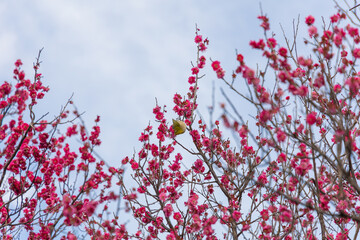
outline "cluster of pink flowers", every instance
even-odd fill
[[[95,148],[101,145],[98,116],[89,134],[84,124],[68,120],[71,113],[65,109],[52,121],[35,116],[35,107],[49,89],[43,85],[38,62],[34,66],[35,73],[33,81],[27,79],[20,60],[15,62],[14,84],[6,82],[0,86],[0,141],[2,145],[0,167],[0,233],[10,239],[23,225],[29,239],[76,239],[80,231],[94,239],[225,239],[252,238],[273,240],[284,239],[289,240],[299,236],[308,239],[348,239],[358,223],[360,191],[358,186],[360,177],[357,161],[360,156],[358,141],[360,132],[358,104],[360,100],[360,74],[356,70],[360,52],[360,37],[357,27],[342,24],[346,19],[346,14],[338,13],[330,17],[330,26],[321,31],[316,28],[315,18],[311,16],[305,18],[310,38],[304,42],[312,47],[312,57],[297,56],[293,47],[284,47],[274,34],[269,38],[270,24],[266,16],[259,16],[260,26],[264,31],[264,38],[250,41],[250,46],[260,52],[266,60],[266,68],[255,70],[247,64],[242,53],[236,56],[237,64],[229,82],[226,78],[225,71],[219,60],[211,61],[211,67],[219,80],[225,82],[235,93],[255,108],[251,123],[245,119],[245,111],[237,111],[237,102],[226,99],[230,104],[221,104],[221,116],[209,123],[198,114],[198,90],[204,80],[202,73],[207,66],[206,50],[210,42],[196,31],[195,42],[197,48],[196,61],[189,70],[187,94],[174,93],[172,112],[186,124],[187,130],[184,134],[175,136],[170,115],[164,106],[156,105],[153,109],[155,124],[149,124],[140,135],[138,140],[142,145],[137,154],[122,159],[120,166],[112,167],[96,157]],[[119,193],[112,190],[113,185],[120,186],[124,210],[131,213],[139,228],[133,232],[126,228],[120,213],[114,213],[109,204],[120,199]],[[75,137],[78,141],[78,148],[74,149],[72,142]],[[69,124],[63,134],[61,126],[64,122]],[[137,186],[129,185],[130,177]],[[275,81],[272,86],[268,81],[269,77]],[[75,119],[82,116],[75,110]],[[234,133],[232,138],[227,135],[228,131]]]
[[[220,63],[219,61],[213,61],[211,67],[212,65],[213,70],[216,72],[217,76],[219,79],[224,78],[225,74],[225,70],[224,72],[223,68],[221,68]]]
[[[87,226],[90,218],[95,219],[102,216],[94,214],[102,208],[103,213],[107,211],[107,203],[115,200],[119,197],[109,190],[112,184],[112,177],[116,174],[121,174],[123,170],[109,169],[104,168],[105,163],[96,159],[93,154],[94,148],[100,145],[100,127],[96,125],[100,120],[99,116],[95,121],[95,125],[89,135],[83,124],[76,124],[75,120],[82,117],[74,110],[74,120],[66,120],[71,113],[64,108],[54,120],[46,120],[35,115],[35,108],[39,100],[43,99],[49,88],[44,86],[42,82],[42,76],[39,72],[40,63],[38,59],[34,66],[35,75],[32,80],[28,79],[21,68],[23,64],[20,59],[15,62],[14,77],[14,83],[4,82],[0,87],[0,103],[1,113],[0,140],[2,144],[2,158],[0,162],[0,231],[3,236],[24,238],[26,236],[30,239],[50,239],[56,236],[68,239],[77,239],[77,233],[62,229],[63,224],[76,227],[81,226],[87,229],[90,236],[103,236],[120,235],[122,227],[114,222],[112,231],[105,234],[104,230],[96,230],[92,227]],[[78,137],[80,143],[77,151],[70,147],[70,138]],[[63,135],[61,125],[66,123],[70,125]],[[98,191],[99,187],[103,189],[95,196],[89,196],[90,192]],[[24,226],[24,231],[19,231],[20,226]],[[73,104],[70,99],[66,105]]]

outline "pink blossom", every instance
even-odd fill
[[[283,130],[278,129],[276,133],[278,142],[284,142],[286,140],[286,136],[285,132],[281,131]]]
[[[348,207],[348,202],[345,200],[340,200],[336,207],[337,212],[338,211],[342,211],[344,212]]]
[[[180,221],[182,217],[180,213],[181,212],[175,212],[173,216],[174,219],[178,221]]]
[[[281,205],[279,208],[280,215],[279,216],[281,222],[291,222],[292,220],[292,214],[290,210],[285,206]]]
[[[345,232],[337,233],[335,240],[345,240],[349,239],[348,234],[348,230],[347,232],[345,228]]]
[[[276,40],[273,38],[269,38],[267,41],[267,46],[270,48],[275,48],[277,44]]]
[[[360,87],[360,77],[356,76],[353,76],[346,79],[345,84],[349,86],[350,93],[351,95],[355,95],[358,94]],[[360,50],[359,48],[359,52],[360,54]]]
[[[263,185],[267,184],[268,182],[265,171],[263,171],[259,176],[257,180],[257,182],[258,182]]]
[[[335,84],[334,87],[334,89],[333,89],[335,93],[340,93],[342,88],[340,84]]]
[[[206,50],[207,48],[204,43],[199,43],[199,50],[202,52]]]
[[[258,42],[254,41],[250,41],[250,43],[249,43],[251,47],[255,49],[259,49],[264,50],[265,47],[265,43],[263,39],[260,39]]]
[[[316,38],[317,34],[317,28],[314,26],[310,26],[308,30],[308,31],[310,38],[314,37],[315,36]]]
[[[216,70],[217,77],[220,79],[221,79],[225,76],[225,72],[222,68],[218,68],[220,69]]]
[[[238,222],[241,217],[241,213],[238,211],[234,211],[232,214],[233,219],[237,222]]]
[[[283,47],[281,47],[278,51],[279,55],[283,57],[286,57],[287,55],[287,49]]]
[[[315,22],[315,18],[312,16],[310,15],[306,17],[305,21],[307,25],[311,25]]]
[[[322,210],[327,211],[330,209],[329,204],[328,206],[330,199],[330,197],[326,195],[322,195],[320,198],[320,202],[319,206]]]
[[[271,233],[272,229],[272,226],[265,223],[266,222],[261,222],[260,224],[263,229],[263,232],[266,234]],[[268,238],[269,240],[271,239],[269,238]],[[266,237],[265,239],[267,239]]]
[[[77,237],[73,234],[69,232],[68,232],[67,236],[67,240],[77,240]]]
[[[314,87],[319,88],[325,85],[325,81],[323,75],[318,76],[316,79],[315,77],[314,84],[313,83]]]
[[[238,54],[237,57],[237,61],[240,61],[238,62],[243,63],[244,59],[243,55],[242,54]]]
[[[195,43],[199,43],[202,42],[202,36],[200,35],[196,35],[195,39]]]
[[[340,34],[336,34],[334,38],[334,42],[337,47],[340,47],[342,43],[342,36]]]
[[[284,162],[286,162],[286,160],[287,158],[285,153],[280,153],[277,159],[278,164],[279,163]]]
[[[246,231],[250,229],[250,225],[246,224],[244,224],[242,230],[241,229],[242,232]]]
[[[262,20],[262,22],[260,26],[265,30],[269,30],[270,28],[269,19],[265,16],[258,16],[258,19]]]
[[[260,123],[264,124],[265,123],[270,120],[272,116],[270,112],[266,110],[262,110],[264,111],[260,112],[259,119]]]
[[[347,29],[350,36],[353,37],[353,38],[358,36],[359,35],[358,28],[354,27],[352,27],[349,25],[347,25],[346,29]]]
[[[16,59],[15,66],[17,67],[19,67],[24,64],[22,62],[19,58],[17,61]]]
[[[301,160],[301,162],[295,169],[296,174],[297,174],[301,176],[303,176],[308,173],[309,170],[312,169],[312,164],[311,164],[309,159],[305,158]]]
[[[340,14],[338,13],[336,14],[334,14],[334,15],[330,17],[330,19],[332,23],[336,23],[340,18]]]
[[[353,51],[353,56],[356,58],[360,58],[360,48],[355,48]]]
[[[131,168],[134,170],[138,169],[139,166],[137,162],[134,161],[131,165]]]
[[[206,171],[205,170],[205,168],[203,166],[203,160],[199,159],[198,158],[195,162],[193,167],[195,172],[197,173],[202,172]]]
[[[167,218],[171,216],[173,211],[173,208],[171,204],[167,204],[164,208],[163,211],[166,218],[167,216]]]
[[[269,218],[269,211],[267,209],[263,209],[260,213],[261,216],[264,221],[267,221]]]
[[[146,191],[146,187],[142,186],[140,187],[136,190],[140,193],[145,193]]]
[[[308,114],[306,118],[306,122],[310,125],[311,125],[315,124],[316,120],[316,112],[312,112]]]
[[[243,125],[238,132],[240,137],[242,138],[246,138],[249,131],[246,125]]]
[[[213,61],[211,65],[214,71],[216,71],[221,68],[220,63],[219,61]]]
[[[193,67],[191,70],[193,75],[195,75],[199,73],[199,68],[197,67]]]
[[[188,79],[189,84],[191,84],[195,83],[196,78],[194,76],[190,76]]]

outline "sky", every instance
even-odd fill
[[[139,150],[138,138],[141,132],[153,118],[152,110],[157,101],[160,105],[167,105],[169,119],[177,116],[171,111],[173,94],[177,92],[184,95],[188,89],[187,79],[190,75],[191,61],[195,61],[196,55],[194,40],[196,24],[200,30],[200,34],[209,38],[210,42],[206,56],[214,60],[220,60],[226,72],[230,73],[235,67],[235,50],[240,51],[255,68],[260,56],[249,48],[249,41],[262,37],[262,31],[259,27],[260,2],[263,11],[270,19],[271,28],[278,37],[282,39],[281,24],[287,35],[291,36],[293,20],[300,17],[300,37],[307,35],[304,20],[307,15],[313,15],[319,25],[322,17],[326,19],[335,12],[334,2],[330,0],[229,0],[225,1],[203,0],[184,0],[180,1],[162,0],[41,0],[26,0],[0,1],[0,81],[9,81],[12,77],[13,63],[20,58],[29,77],[33,75],[32,66],[39,49],[44,48],[41,58],[42,62],[40,70],[44,77],[43,82],[50,87],[50,91],[36,110],[38,117],[49,111],[51,117],[57,113],[71,95],[77,107],[81,112],[86,112],[83,116],[89,127],[97,115],[101,116],[101,138],[103,143],[98,152],[108,162],[119,163],[124,156],[133,154],[134,150]],[[217,87],[222,86],[210,70],[199,84],[199,107],[205,117],[207,107],[211,105],[212,83]],[[214,101],[221,101],[220,96]]]

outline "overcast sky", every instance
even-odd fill
[[[101,116],[101,123],[103,144],[99,151],[104,158],[110,161],[116,161],[133,152],[138,145],[138,138],[143,128],[153,119],[152,112],[156,97],[160,105],[167,105],[169,110],[173,107],[171,98],[176,91],[184,96],[188,87],[187,80],[190,73],[191,63],[196,57],[194,40],[195,24],[201,29],[201,34],[209,38],[210,42],[207,57],[220,60],[227,74],[232,71],[235,63],[235,49],[244,54],[250,63],[255,64],[260,57],[249,48],[248,41],[262,37],[262,32],[257,17],[260,13],[259,0],[230,0],[226,1],[202,0],[95,0],[65,0],[21,1],[13,0],[0,2],[0,76],[2,81],[12,79],[13,64],[18,57],[23,60],[27,74],[32,75],[31,68],[39,49],[43,48],[41,72],[43,73],[45,85],[49,85],[51,90],[45,99],[45,103],[38,108],[39,116],[48,111],[54,115],[73,93],[76,105],[82,111],[86,111],[84,118],[90,125],[97,114]],[[305,33],[304,18],[311,13],[316,18],[319,25],[321,16],[327,18],[335,12],[333,0],[262,0],[262,10],[270,19],[271,27],[275,34],[281,38],[280,23],[284,28],[286,33],[291,37],[293,20],[300,16],[302,26],[301,31]],[[199,109],[205,110],[211,103],[211,86],[216,77],[210,71],[200,84],[201,104]],[[175,117],[175,113],[168,111],[168,118]]]

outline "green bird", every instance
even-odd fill
[[[175,135],[183,134],[186,130],[186,124],[182,121],[178,120],[174,120],[173,118],[172,122],[173,120],[173,125],[172,125]]]

